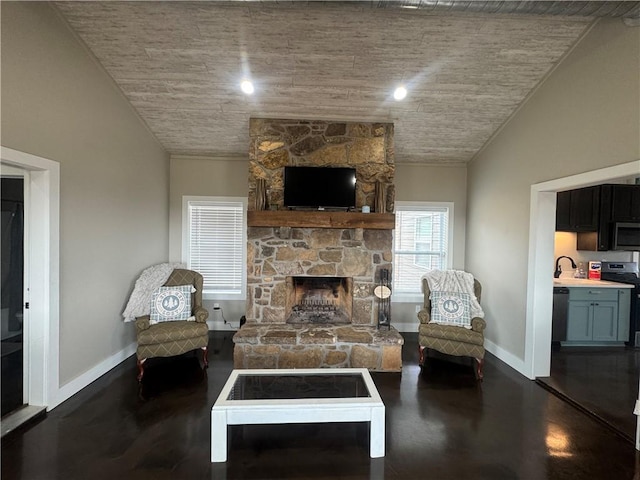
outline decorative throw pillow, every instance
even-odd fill
[[[153,293],[151,302],[150,315],[150,324],[155,324],[160,322],[171,321],[188,320],[191,315],[191,294],[196,289],[191,285],[184,285],[182,286],[172,286],[160,287]]]
[[[470,295],[466,293],[434,291],[430,295],[432,308],[431,315],[431,322],[440,324],[460,326],[467,328],[471,328],[470,302]]]

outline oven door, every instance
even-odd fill
[[[640,223],[623,223],[619,222],[614,224],[613,237],[613,250],[636,251],[640,251]]]

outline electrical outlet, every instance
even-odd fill
[[[220,308],[220,304],[218,303],[214,303],[213,305],[213,309],[215,310],[219,310]]]

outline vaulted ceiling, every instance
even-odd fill
[[[473,157],[581,37],[598,15],[619,16],[638,9],[638,2],[478,2],[434,2],[422,1],[408,2],[126,2],[60,2],[55,4],[74,32],[84,42],[167,151],[173,154],[248,156],[250,117],[394,122],[395,126],[395,150],[397,163],[464,164]],[[404,84],[409,92],[404,101],[395,101],[391,95],[398,84]],[[252,96],[243,94],[238,85],[246,77],[256,85]],[[610,10],[595,4],[619,4]],[[563,3],[563,9],[548,8]]]

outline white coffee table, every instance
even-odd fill
[[[233,370],[212,409],[211,422],[211,462],[227,462],[227,425],[354,422],[370,422],[370,457],[376,458],[385,456],[385,408],[368,370],[356,368],[336,368],[332,369],[241,369]]]

